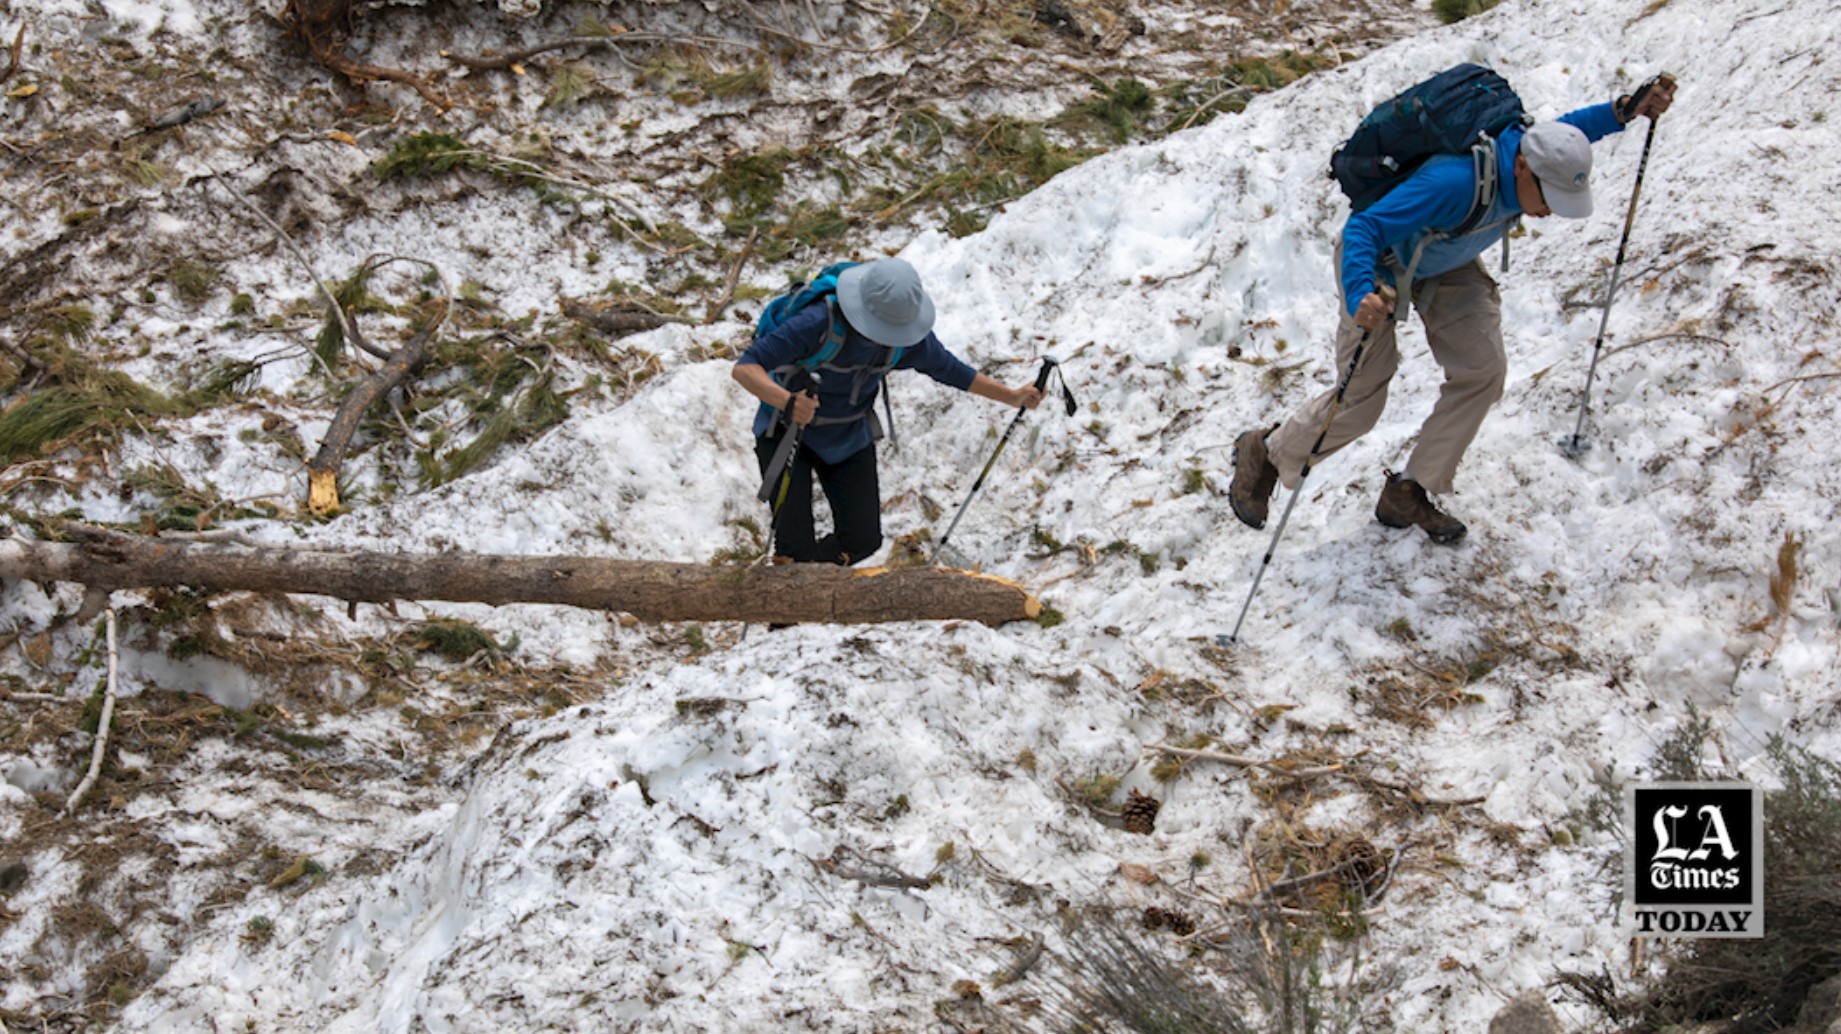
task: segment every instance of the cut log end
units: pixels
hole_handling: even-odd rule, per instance
[[[328,469],[310,469],[309,476],[308,507],[317,516],[326,516],[337,511],[340,507],[337,485],[337,471]]]

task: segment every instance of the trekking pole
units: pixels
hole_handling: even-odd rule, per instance
[[[1576,459],[1590,449],[1590,443],[1582,434],[1596,369],[1599,361],[1613,299],[1620,277],[1657,125],[1657,119],[1651,116],[1645,140],[1620,242],[1606,291],[1600,325],[1593,348],[1584,390],[1573,433],[1559,442],[1563,453]],[[1651,83],[1673,82],[1673,77],[1664,73]],[[1646,86],[1639,94],[1637,100],[1648,90]]]
[[[1027,412],[1026,407],[1019,407],[1018,412],[1005,431],[945,533],[938,542],[928,560],[929,567],[934,565],[966,511],[1000,456],[1012,434]],[[1057,365],[1055,360],[1046,356],[1033,386],[1040,392],[1045,392],[1051,374]]]
[[[792,402],[789,397],[787,409],[778,419],[785,419],[787,429],[770,462],[757,496],[758,500],[769,503],[771,515],[766,547],[761,560],[774,556],[775,540],[784,502],[790,490],[796,457],[805,427],[793,421],[791,412]],[[796,397],[818,378],[816,374],[800,369],[789,379],[787,388]]]
[[[1270,564],[1281,536],[1298,499],[1303,493],[1306,480],[1331,427],[1349,386],[1374,332],[1365,329],[1338,386],[1319,433],[1301,469],[1297,486],[1292,492],[1267,548],[1232,632],[1225,637],[1217,636],[1217,645],[1230,646],[1238,644],[1238,636],[1264,574]],[[1384,286],[1378,292],[1391,301],[1395,296],[1395,291]]]

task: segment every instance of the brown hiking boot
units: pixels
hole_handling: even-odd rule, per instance
[[[1422,486],[1402,475],[1390,472],[1375,510],[1376,519],[1385,526],[1396,528],[1415,526],[1422,528],[1433,542],[1439,544],[1455,544],[1465,537],[1468,529],[1462,522],[1444,512],[1431,502]]]
[[[1249,430],[1236,439],[1234,445],[1234,473],[1228,493],[1230,504],[1238,520],[1255,529],[1262,529],[1267,519],[1269,501],[1278,479],[1278,472],[1269,460],[1265,443],[1266,435],[1277,429],[1276,425],[1266,431]]]

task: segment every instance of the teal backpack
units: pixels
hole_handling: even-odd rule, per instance
[[[822,300],[830,315],[830,329],[822,345],[816,352],[794,363],[769,371],[776,382],[785,387],[795,371],[803,369],[816,380],[824,372],[851,374],[853,379],[850,401],[853,408],[857,405],[863,388],[873,380],[880,379],[896,366],[907,349],[903,347],[885,347],[883,363],[843,367],[832,362],[844,344],[849,328],[836,302],[837,275],[859,263],[844,261],[825,266],[810,282],[796,283],[785,292],[769,301],[757,319],[753,339],[758,340],[782,325],[810,304]],[[852,417],[817,417],[812,425],[848,423],[864,418],[860,415]],[[894,432],[886,385],[882,393],[891,437]],[[873,436],[881,438],[881,426],[870,412]]]

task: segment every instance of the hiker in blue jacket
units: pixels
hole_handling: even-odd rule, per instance
[[[880,501],[875,444],[881,430],[872,408],[890,370],[919,370],[939,383],[1011,406],[1035,409],[1044,396],[1032,385],[1011,389],[976,371],[952,354],[931,331],[936,311],[914,268],[904,260],[889,258],[850,267],[837,276],[836,309],[848,327],[839,352],[810,372],[811,386],[795,393],[781,383],[800,384],[807,372],[800,362],[818,353],[832,331],[832,312],[827,304],[807,304],[784,323],[756,340],[736,362],[732,375],[739,384],[763,403],[753,423],[757,454],[764,477],[786,432],[785,411],[803,430],[791,459],[791,482],[776,514],[774,555],[796,562],[855,564],[881,547]],[[816,538],[811,481],[815,474],[830,504],[837,530]]]
[[[1440,231],[1462,225],[1479,195],[1476,167],[1470,154],[1434,156],[1377,202],[1347,219],[1337,251],[1342,309],[1336,341],[1338,371],[1345,370],[1366,333],[1365,351],[1315,457],[1322,459],[1369,431],[1380,418],[1398,361],[1390,295],[1404,283],[1419,310],[1432,356],[1445,373],[1439,396],[1402,473],[1388,475],[1374,514],[1384,526],[1422,528],[1435,543],[1452,544],[1464,538],[1466,526],[1433,503],[1426,493],[1449,493],[1460,461],[1505,385],[1507,363],[1502,340],[1499,293],[1480,258],[1521,216],[1583,218],[1592,214],[1590,144],[1618,131],[1639,115],[1654,119],[1669,109],[1676,86],[1661,76],[1635,95],[1574,111],[1553,122],[1510,126],[1498,135],[1495,153],[1496,195],[1472,231],[1459,235]],[[1238,519],[1256,529],[1264,526],[1275,481],[1294,489],[1337,393],[1332,387],[1271,430],[1251,429],[1237,438],[1229,500]]]

